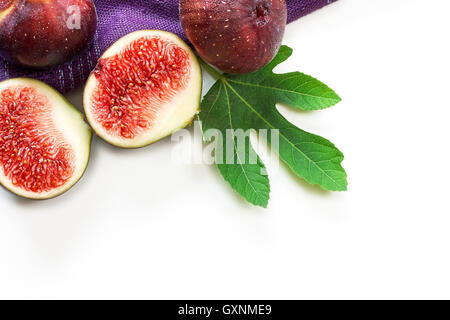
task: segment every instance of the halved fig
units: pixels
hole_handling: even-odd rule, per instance
[[[197,59],[189,46],[174,34],[162,31],[150,30],[144,30],[129,34],[119,40],[103,54],[87,83],[84,94],[84,106],[87,119],[96,133],[102,138],[113,145],[125,148],[136,148],[145,146],[157,141],[190,124],[200,108],[202,81],[201,69]]]
[[[0,184],[17,195],[31,199],[47,199],[55,197],[70,189],[82,176],[88,164],[92,134],[90,128],[83,120],[83,115],[55,90],[42,82],[30,79],[21,79],[17,78],[0,82]]]

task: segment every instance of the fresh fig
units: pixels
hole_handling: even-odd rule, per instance
[[[81,177],[86,169],[90,153],[90,146],[92,135],[89,127],[83,120],[83,115],[55,90],[40,81],[19,78],[0,82],[0,184],[12,192],[23,197],[33,199],[46,199],[56,197],[71,188]]]
[[[93,0],[0,0],[0,56],[13,63],[32,68],[46,68],[65,63],[69,61],[86,49],[93,39],[97,28],[97,15]]]
[[[277,53],[281,45],[287,21],[287,9],[286,0],[180,0],[180,18],[184,32],[199,54],[204,60],[225,72],[233,74],[243,74],[255,71],[269,63]]]
[[[87,118],[93,129],[101,138],[114,145],[125,148],[136,148],[145,146],[157,141],[190,124],[200,108],[202,81],[201,69],[197,59],[187,44],[175,35],[164,31],[145,30],[132,33],[122,38],[103,54],[86,84],[84,96],[84,107]]]

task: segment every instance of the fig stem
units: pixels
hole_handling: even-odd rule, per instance
[[[200,57],[198,57],[198,59],[200,63],[207,72],[217,80],[223,78],[223,74],[222,74],[208,64]]]

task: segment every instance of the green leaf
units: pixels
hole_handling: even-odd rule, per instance
[[[251,164],[248,160],[248,155],[255,152],[251,146],[249,137],[245,135],[244,152],[240,152],[236,146],[237,142],[237,138],[232,135],[231,140],[233,144],[232,152],[216,152],[216,161],[218,168],[225,180],[229,182],[234,189],[251,203],[258,206],[267,207],[269,199],[270,187],[268,178],[265,167],[260,158],[258,156],[256,163]],[[231,111],[231,105],[229,99],[228,88],[219,80],[210,90],[203,100],[205,107],[201,114],[204,136],[206,142],[211,141],[211,137],[208,132],[214,133],[214,130],[218,130],[223,138],[227,136],[227,129],[231,129],[228,134],[234,134],[233,127],[234,116]],[[209,118],[210,114],[213,118],[216,106],[220,108],[227,108],[226,116],[222,119]],[[233,164],[227,164],[227,159],[232,159]],[[212,127],[208,125],[215,123]],[[221,150],[224,146],[220,145]],[[248,151],[247,155],[245,151]]]
[[[248,134],[249,130],[274,130],[278,135],[267,134],[267,141],[273,144],[277,143],[280,157],[295,173],[310,183],[332,191],[345,191],[347,187],[347,178],[345,170],[341,166],[344,156],[332,143],[321,137],[306,132],[298,128],[285,119],[276,108],[276,103],[284,103],[301,110],[319,110],[333,106],[340,101],[340,97],[324,84],[310,76],[297,72],[282,74],[274,74],[273,69],[292,55],[292,49],[283,45],[278,54],[269,65],[253,73],[245,75],[220,75],[208,66],[205,67],[219,78],[203,100],[200,115],[205,141],[210,141],[210,132],[217,130],[226,141],[231,141],[229,146],[220,146],[223,152],[216,152],[216,161],[223,178],[241,195],[251,203],[266,208],[269,199],[270,187],[264,164],[257,155],[252,158],[253,150]],[[237,135],[238,128],[245,134]]]
[[[324,109],[333,106],[341,101],[340,97],[331,89],[321,82],[314,78],[299,72],[293,72],[285,74],[274,74],[273,69],[278,65],[287,60],[292,54],[293,50],[286,46],[282,46],[277,55],[270,64],[254,73],[244,75],[229,77],[228,80],[233,86],[238,86],[248,87],[250,90],[271,98],[270,102],[280,103],[284,103],[299,109],[308,111]]]

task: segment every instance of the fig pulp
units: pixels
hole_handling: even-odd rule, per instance
[[[57,196],[71,188],[81,177],[84,172],[88,162],[90,152],[91,132],[88,126],[83,120],[82,114],[71,105],[55,90],[41,82],[29,79],[12,79],[0,83],[0,184],[17,195],[32,199],[47,199]]]
[[[97,17],[94,3],[90,0],[0,0],[0,56],[13,63],[32,68],[45,68],[65,63],[69,61],[84,50],[92,42],[97,26]]]
[[[90,77],[85,88],[84,101],[85,112],[89,122],[97,134],[111,144],[126,148],[136,148],[145,146],[163,138],[188,125],[199,111],[202,85],[201,69],[195,56],[189,47],[179,38],[171,33],[160,31],[145,30],[132,33],[122,38],[103,54]]]
[[[180,0],[180,18],[184,32],[199,54],[204,60],[225,72],[233,74],[243,74],[255,71],[269,63],[277,53],[281,45],[287,21],[287,9],[286,0]]]

